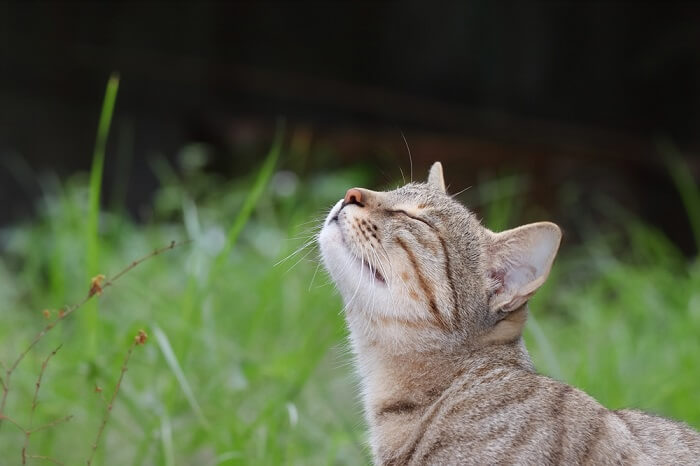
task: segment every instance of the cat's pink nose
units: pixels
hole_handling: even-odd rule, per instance
[[[351,204],[355,204],[362,205],[362,194],[359,188],[350,188],[346,193],[344,199],[344,205]]]

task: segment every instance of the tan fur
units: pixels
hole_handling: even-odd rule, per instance
[[[356,189],[347,204],[340,200],[330,211],[319,238],[324,262],[344,298],[346,317],[362,383],[365,411],[375,463],[388,465],[459,464],[700,464],[700,435],[683,424],[635,411],[609,411],[583,392],[535,372],[521,337],[528,313],[527,301],[546,280],[562,235],[554,223],[542,222],[495,234],[482,226],[473,214],[446,194],[441,164],[431,168],[428,184],[413,183],[385,193]]]
[[[492,330],[486,333],[480,340],[480,344],[484,345],[500,343],[506,343],[517,339],[521,334],[527,318],[527,308],[524,304],[520,309],[509,314],[495,325]]]

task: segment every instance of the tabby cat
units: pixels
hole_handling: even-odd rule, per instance
[[[345,313],[360,376],[374,462],[385,465],[456,464],[700,464],[700,435],[683,424],[633,410],[610,411],[588,395],[568,385],[536,373],[521,337],[528,313],[527,302],[548,276],[562,236],[558,226],[543,221],[495,234],[480,224],[476,216],[446,193],[441,164],[432,165],[427,183],[412,183],[384,193],[354,187],[330,210],[319,237],[323,261],[345,301]]]

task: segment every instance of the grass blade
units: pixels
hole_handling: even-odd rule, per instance
[[[163,450],[164,462],[166,466],[175,466],[175,459],[173,444],[171,423],[167,413],[163,413],[161,420],[161,439]]]
[[[101,189],[106,145],[109,133],[119,85],[119,77],[116,73],[111,75],[107,83],[97,133],[90,176],[89,193],[89,206],[86,236],[87,258],[87,284],[90,278],[98,274],[99,254],[99,240],[98,233]],[[98,337],[97,301],[93,300],[86,307],[86,311],[81,314],[85,327],[85,331],[88,336],[88,343],[87,348],[88,356],[92,357],[96,354]]]
[[[694,236],[696,247],[700,253],[700,190],[687,166],[684,162],[678,150],[670,141],[662,140],[657,143],[658,150],[664,155],[669,172],[672,179],[685,207]]]
[[[154,329],[154,335],[161,351],[169,367],[175,376],[187,400],[198,419],[200,423],[207,431],[211,431],[211,425],[205,417],[199,405],[180,365],[167,336],[157,325]]]
[[[221,252],[213,269],[217,271],[225,260],[236,243],[239,236],[251,215],[271,177],[280,154],[283,140],[284,128],[284,122],[278,124],[274,140],[271,148],[262,166],[250,191],[245,199],[242,207],[228,232],[225,245]]]

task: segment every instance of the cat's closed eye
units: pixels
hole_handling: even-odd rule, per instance
[[[435,227],[427,220],[416,215],[410,214],[406,211],[402,209],[395,210],[387,210],[388,213],[396,215],[402,215],[411,220],[418,221],[425,224],[431,228],[435,229]]]

